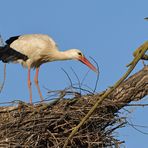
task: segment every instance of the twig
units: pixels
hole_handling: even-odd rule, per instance
[[[89,90],[85,89],[86,88],[81,88],[82,91],[89,93],[89,94],[94,95],[94,93]],[[75,89],[79,89],[79,88],[74,86],[73,88]]]
[[[93,92],[94,94],[95,92],[96,91],[99,79],[99,75],[100,73],[98,63],[91,57],[90,57],[96,65],[97,67],[97,77],[95,85]]]
[[[66,71],[62,68],[61,68],[64,72],[68,78],[70,83],[70,86],[73,87],[73,84],[70,77]]]
[[[3,69],[4,73],[3,80],[2,84],[0,88],[0,93],[1,93],[5,83],[6,77],[6,62],[4,65],[4,71]]]
[[[81,82],[81,86],[82,85],[87,76],[90,71],[90,69],[89,69],[84,76]]]
[[[148,127],[144,126],[135,125],[133,123],[129,123],[128,121],[128,125],[129,125],[137,131],[143,134],[148,135],[148,132],[144,132],[140,130],[137,128],[135,127],[138,126],[136,127],[148,128]]]
[[[79,91],[80,95],[81,93],[81,85],[80,80],[78,76],[72,67],[71,68],[71,69],[77,79],[79,88],[80,93]]]
[[[126,122],[124,122],[122,123],[108,131],[107,130],[107,134],[109,134],[116,130],[117,129],[121,128],[126,124],[128,123]]]
[[[138,106],[143,107],[148,106],[148,104],[128,104],[125,106],[137,106],[140,107]]]
[[[99,106],[97,105],[101,105],[101,104],[105,98],[117,88],[129,75],[133,70],[138,62],[143,56],[148,49],[148,41],[146,41],[143,45],[139,47],[140,52],[138,52],[138,53],[134,58],[132,62],[128,65],[129,67],[127,71],[113,86],[114,87],[112,87],[105,92],[104,95],[102,95],[91,109],[81,121],[76,127],[74,127],[71,133],[67,139],[66,140],[64,144],[63,148],[66,148],[68,144],[68,143],[76,133],[79,129],[84,123],[92,114],[96,109]]]
[[[86,89],[80,87],[83,86],[82,85],[78,77],[79,76],[76,76],[77,74],[73,71],[76,77],[77,77],[79,85],[79,87],[75,87],[74,84],[73,84],[71,79],[68,73],[62,68],[61,68],[64,72],[68,78],[70,82],[70,88],[76,89],[80,89],[79,90],[87,92],[91,94],[95,94],[94,93]]]

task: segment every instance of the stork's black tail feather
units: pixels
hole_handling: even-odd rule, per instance
[[[24,55],[17,51],[13,49],[8,45],[4,45],[6,46],[0,47],[0,60],[4,62],[5,63],[14,62],[19,59],[21,59],[25,61],[29,58],[25,55]]]

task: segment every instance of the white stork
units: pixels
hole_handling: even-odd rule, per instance
[[[28,85],[30,97],[30,102],[32,105],[32,93],[30,76],[30,72],[31,68],[35,68],[36,69],[36,73],[34,79],[34,81],[38,90],[39,96],[40,94],[40,99],[43,100],[42,94],[39,87],[38,82],[39,67],[44,63],[49,62],[60,60],[78,60],[85,64],[86,65],[91,69],[96,72],[97,71],[95,67],[87,60],[80,50],[76,49],[72,49],[65,51],[59,51],[57,46],[53,39],[47,35],[41,34],[28,34],[26,35],[16,36],[12,37],[7,40],[6,39],[6,43],[7,44],[2,47],[0,47],[0,60],[1,60],[5,63],[13,62],[14,63],[19,63],[23,65],[21,66],[28,68]]]

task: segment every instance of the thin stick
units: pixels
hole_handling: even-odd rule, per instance
[[[80,95],[81,93],[81,85],[80,80],[78,76],[72,67],[71,68],[71,69],[75,76],[78,82],[79,90]]]
[[[85,116],[86,117],[82,118],[81,122],[75,127],[73,129],[71,133],[67,139],[66,140],[64,144],[63,148],[66,148],[68,144],[68,143],[76,133],[79,129],[92,114],[96,109],[100,104],[101,106],[101,104],[107,96],[115,90],[129,75],[133,70],[138,62],[143,56],[148,49],[148,41],[146,41],[143,45],[139,47],[139,51],[140,51],[135,57],[132,62],[128,65],[129,67],[127,71],[114,85],[112,85],[114,86],[109,89],[100,97],[99,98],[98,100]]]
[[[148,106],[148,104],[128,104],[125,106],[133,106],[136,107],[134,106],[143,107]]]
[[[99,79],[99,75],[100,73],[98,63],[91,57],[90,57],[96,65],[97,66],[97,70],[98,74],[97,72],[97,77],[95,85],[93,92],[94,94],[96,91]]]
[[[3,79],[3,81],[1,86],[0,89],[0,93],[1,93],[5,83],[6,77],[6,62],[4,65],[4,69],[3,72],[4,70],[3,76],[4,74]]]
[[[73,84],[70,77],[66,71],[62,68],[61,68],[64,72],[68,78],[70,83],[70,85],[73,89]]]
[[[147,126],[134,125],[131,121],[127,123],[129,124],[127,125],[129,125],[133,128],[139,132],[143,134],[148,135],[148,132],[144,132],[144,131],[138,129],[137,127],[146,128],[148,128]],[[131,122],[131,123],[130,124],[130,122]]]
[[[84,76],[81,82],[81,85],[83,85],[83,83],[87,76],[90,71],[90,69],[89,69]]]
[[[81,90],[88,93],[92,95],[94,95],[94,93],[84,88],[81,88]],[[73,88],[75,89],[79,89],[79,88],[74,86]]]

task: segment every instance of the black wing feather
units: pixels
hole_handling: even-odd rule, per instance
[[[10,37],[7,41],[6,39],[6,44],[8,44],[3,47],[0,47],[0,60],[4,62],[5,63],[13,62],[19,59],[21,59],[25,61],[28,59],[28,56],[25,55],[21,53],[10,47],[11,42],[12,43],[20,37],[21,36],[12,36],[14,37]]]
[[[29,58],[25,55],[19,52],[12,48],[8,45],[3,46],[5,47],[0,47],[0,60],[1,60],[5,63],[13,62],[19,59],[21,59],[25,61]]]
[[[7,45],[10,45],[13,41],[17,40],[20,36],[14,36],[12,37],[11,37],[7,40],[6,41]]]

